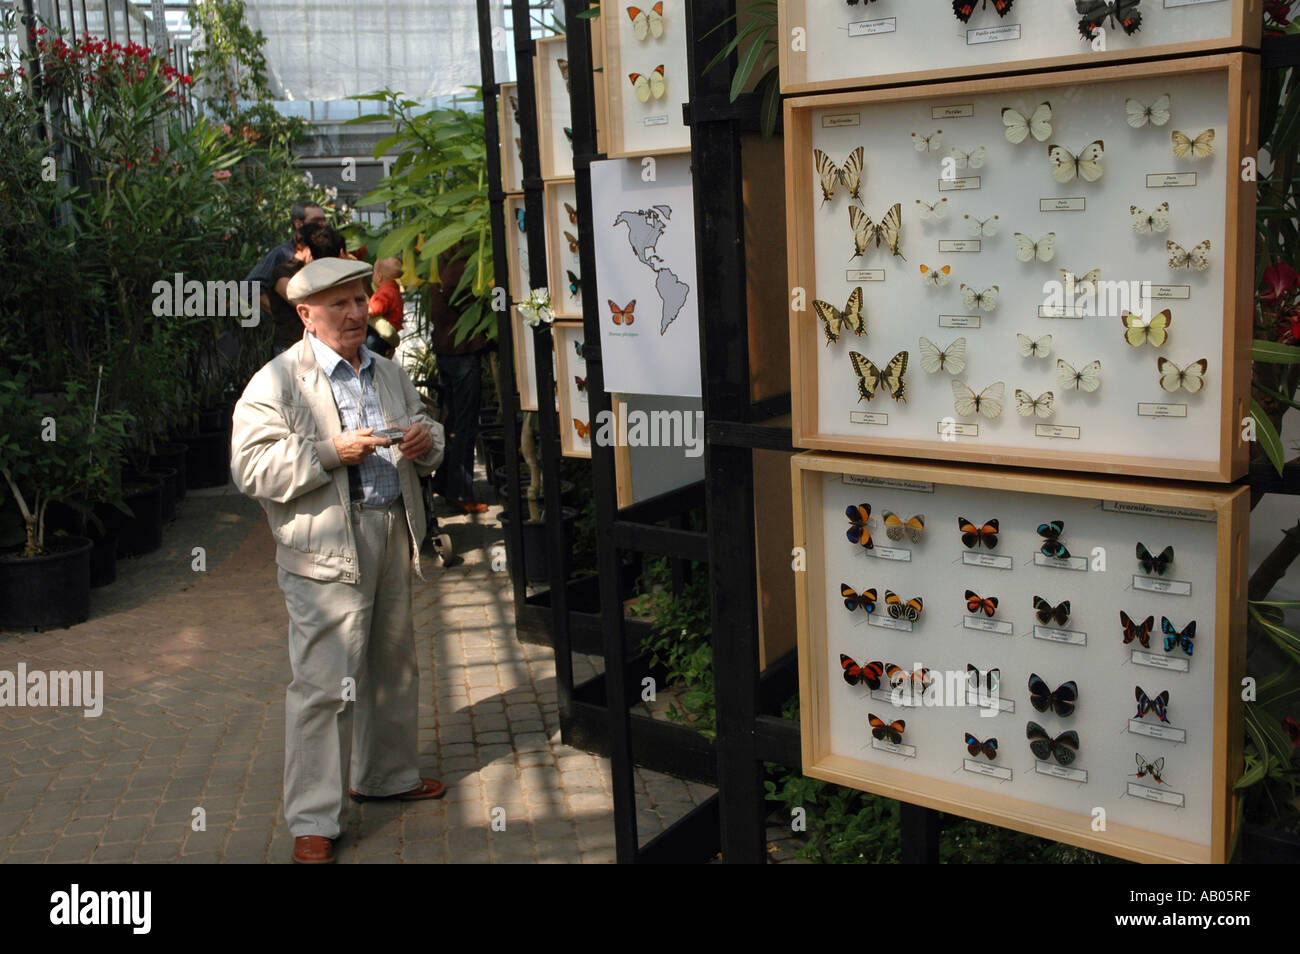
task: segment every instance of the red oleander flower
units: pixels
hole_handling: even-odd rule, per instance
[[[1290,3],[1289,0],[1266,0],[1265,5],[1265,12],[1277,25],[1284,26],[1289,24]]]
[[[231,176],[230,170],[217,170],[212,173],[213,180],[224,181],[228,180]]]
[[[1292,344],[1300,342],[1300,310],[1297,310],[1279,320],[1278,325],[1279,329],[1278,338],[1279,342]]]
[[[1297,288],[1300,278],[1292,267],[1285,263],[1275,263],[1266,268],[1262,279],[1259,297],[1262,302],[1272,302],[1277,301],[1285,297]]]

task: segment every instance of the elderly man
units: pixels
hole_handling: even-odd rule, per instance
[[[371,270],[365,262],[326,257],[307,264],[291,279],[287,291],[306,327],[301,341],[263,366],[250,381],[233,413],[232,472],[237,488],[256,499],[266,511],[277,546],[278,579],[290,618],[289,649],[293,678],[286,693],[285,813],[294,841],[294,862],[331,863],[350,775],[353,800],[438,798],[445,793],[440,781],[419,776],[417,744],[418,675],[411,612],[411,569],[422,579],[418,549],[427,529],[418,477],[434,470],[444,454],[444,430],[428,416],[417,390],[401,367],[366,350],[367,294],[362,280]]]

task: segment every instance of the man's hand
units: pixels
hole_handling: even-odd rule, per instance
[[[358,464],[364,458],[374,453],[377,447],[389,446],[391,442],[385,439],[372,436],[373,426],[344,432],[334,437],[334,444],[342,464],[350,466]]]
[[[427,427],[421,423],[416,423],[407,428],[406,433],[400,445],[400,449],[404,457],[408,459],[416,459],[427,453],[433,445],[432,437]]]

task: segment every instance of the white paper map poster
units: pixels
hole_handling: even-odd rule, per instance
[[[601,320],[605,386],[611,392],[699,397],[701,393],[693,200],[689,156],[607,160],[591,164],[593,216],[599,297],[603,302]]]

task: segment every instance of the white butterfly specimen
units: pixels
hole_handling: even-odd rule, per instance
[[[978,292],[964,283],[960,285],[964,307],[969,310],[979,309],[985,312],[991,312],[997,307],[999,292],[999,288],[995,285]]]
[[[1017,411],[1021,417],[1030,417],[1035,416],[1046,419],[1052,417],[1054,413],[1054,395],[1052,391],[1048,391],[1035,398],[1022,389],[1016,389],[1015,394]]]
[[[644,42],[649,36],[658,39],[664,35],[664,23],[661,3],[656,3],[653,7],[644,10],[632,5],[625,10],[632,22],[634,34],[638,41]]]
[[[1023,233],[1017,232],[1013,235],[1016,245],[1016,254],[1019,261],[1028,263],[1036,260],[1046,262],[1050,261],[1055,257],[1056,243],[1056,236],[1054,232],[1048,233],[1036,242]]]
[[[1161,233],[1167,231],[1170,225],[1170,204],[1166,201],[1148,212],[1131,205],[1130,212],[1133,230],[1139,234],[1148,234]]]
[[[947,196],[931,204],[915,199],[918,214],[923,221],[943,221],[946,217]]]
[[[1101,274],[1100,267],[1087,272],[1083,276],[1076,275],[1064,269],[1059,269],[1066,297],[1085,296],[1096,295],[1096,282],[1100,280]]]
[[[1212,128],[1205,130],[1193,139],[1186,134],[1178,130],[1174,130],[1171,135],[1173,152],[1176,157],[1181,158],[1191,157],[1197,159],[1203,159],[1212,154],[1215,130]]]
[[[1063,147],[1056,145],[1049,145],[1048,154],[1053,166],[1051,175],[1055,181],[1062,184],[1068,183],[1079,177],[1088,182],[1094,182],[1101,178],[1104,171],[1101,161],[1104,155],[1104,143],[1100,140],[1096,140],[1085,147],[1077,156]]]
[[[1051,355],[1053,336],[1049,334],[1035,340],[1027,335],[1017,333],[1020,357],[1045,358]]]
[[[1189,250],[1185,250],[1181,245],[1172,241],[1166,241],[1166,247],[1169,258],[1169,267],[1176,270],[1189,268],[1198,271],[1205,271],[1209,266],[1210,241],[1206,239]]]
[[[935,268],[922,264],[920,268],[921,279],[924,284],[931,287],[941,287],[947,285],[950,279],[951,266],[946,265],[939,268]]]
[[[821,149],[814,149],[815,163],[820,182],[824,204],[834,198],[838,186],[842,184],[848,192],[851,198],[860,201],[860,191],[863,178],[864,156],[864,148],[859,145],[848,157],[842,167],[837,166]]]
[[[979,220],[966,213],[964,217],[967,225],[968,234],[972,237],[991,237],[997,235],[998,214],[982,220]]]
[[[1078,389],[1089,393],[1097,391],[1101,384],[1101,364],[1100,360],[1093,361],[1076,370],[1073,366],[1059,358],[1056,366],[1058,382],[1063,389]]]
[[[968,167],[972,169],[982,168],[987,155],[986,147],[979,146],[969,152],[955,147],[949,150],[949,158],[954,160],[957,169],[964,169]]]
[[[960,380],[954,378],[951,383],[954,399],[954,409],[958,415],[967,417],[980,414],[989,419],[996,419],[1002,414],[1005,391],[1005,384],[1001,381],[993,383],[978,394]]]
[[[1166,392],[1174,392],[1181,388],[1190,393],[1198,393],[1204,387],[1204,376],[1208,368],[1208,360],[1204,358],[1198,360],[1181,369],[1169,359],[1162,357],[1157,359],[1157,365],[1160,376],[1160,385]]]
[[[922,136],[914,132],[911,135],[914,149],[918,152],[937,151],[941,146],[941,138],[942,130],[937,130],[929,136]]]
[[[1124,337],[1128,344],[1139,349],[1143,344],[1148,343],[1157,348],[1162,347],[1168,339],[1168,329],[1172,323],[1172,313],[1169,308],[1145,321],[1138,315],[1125,311],[1120,317],[1125,330]]]
[[[855,206],[849,206],[849,217],[854,236],[855,257],[861,256],[871,247],[886,246],[894,256],[902,257],[899,251],[901,223],[901,205],[896,202],[882,218],[879,224],[873,223],[872,219],[861,209]]]
[[[1131,98],[1126,99],[1125,103],[1127,123],[1134,128],[1141,128],[1149,123],[1155,126],[1163,126],[1171,119],[1171,98],[1169,94],[1161,94],[1155,101],[1148,105]]]
[[[1037,142],[1045,142],[1052,132],[1051,122],[1052,114],[1050,103],[1043,102],[1027,117],[1018,110],[1009,107],[1002,109],[1001,114],[1006,139],[1013,144],[1021,144],[1030,134]]]
[[[919,340],[920,362],[923,370],[932,374],[942,369],[953,375],[960,374],[965,368],[966,338],[958,338],[945,348],[941,349],[927,338],[921,336]]]

